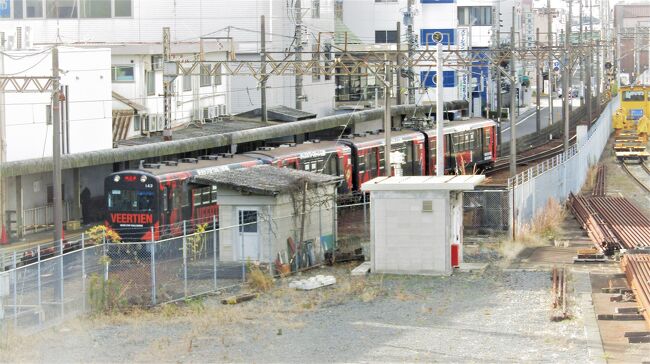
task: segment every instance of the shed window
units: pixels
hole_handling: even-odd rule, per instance
[[[257,233],[257,211],[253,210],[244,210],[239,212],[239,231],[246,233]]]

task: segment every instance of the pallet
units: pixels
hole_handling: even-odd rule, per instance
[[[650,155],[648,152],[644,151],[619,151],[621,152],[616,152],[616,158],[620,161],[635,161],[639,162],[646,161]]]

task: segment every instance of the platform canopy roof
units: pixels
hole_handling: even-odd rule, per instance
[[[442,190],[452,191],[465,190],[472,190],[485,179],[485,175],[461,175],[459,176],[402,176],[378,177],[367,182],[362,185],[362,191],[419,191]]]

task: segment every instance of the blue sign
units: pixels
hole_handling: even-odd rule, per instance
[[[424,87],[429,88],[436,88],[436,81],[437,71],[421,71],[420,76],[421,83]],[[443,71],[443,87],[448,88],[456,86],[456,71]]]
[[[439,33],[442,35],[442,39],[441,43],[444,45],[455,45],[455,29],[420,29],[420,44],[433,46],[438,43],[434,40],[434,34]]]
[[[643,116],[643,109],[631,109],[630,112],[631,117],[635,120],[637,120]]]

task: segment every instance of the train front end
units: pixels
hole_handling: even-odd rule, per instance
[[[153,235],[156,239],[159,237],[160,205],[161,200],[159,190],[159,184],[156,177],[148,173],[140,171],[124,171],[111,174],[105,180],[105,198],[107,210],[106,223],[109,227],[118,233],[124,242],[145,241],[151,241]]]

